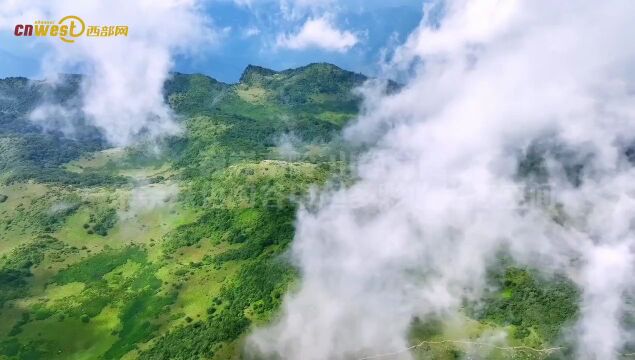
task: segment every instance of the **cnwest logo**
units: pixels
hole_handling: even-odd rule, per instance
[[[95,26],[97,25],[86,26],[86,23],[78,16],[71,15],[64,17],[57,22],[37,20],[32,24],[16,24],[13,35],[18,36],[58,37],[63,41],[67,43],[74,43],[76,38],[84,35],[88,37],[128,36],[128,26],[121,25],[113,26]]]

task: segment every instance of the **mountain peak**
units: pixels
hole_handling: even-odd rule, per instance
[[[320,62],[316,63],[310,63],[306,65],[297,68],[285,70],[288,71],[296,71],[296,72],[300,71],[315,70],[320,71],[318,70],[329,71],[335,71],[342,72],[346,71],[334,64],[329,63],[325,62]]]
[[[242,74],[239,81],[242,83],[252,83],[256,82],[262,78],[268,76],[276,74],[277,72],[273,70],[259,66],[255,65],[249,64],[245,69]]]

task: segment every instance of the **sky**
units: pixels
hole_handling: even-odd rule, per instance
[[[421,22],[422,4],[420,0],[397,0],[388,2],[376,0],[351,0],[344,2],[329,0],[214,0],[202,1],[184,0],[196,15],[203,25],[192,25],[188,31],[208,37],[185,51],[171,51],[170,70],[187,73],[203,73],[225,82],[236,82],[247,65],[252,64],[278,70],[301,66],[314,62],[329,62],[346,69],[371,75],[377,74],[381,58],[404,39]],[[88,22],[99,23],[104,14],[88,11],[82,12],[83,5],[76,1],[61,1],[66,6],[54,8],[48,4],[30,8],[15,0],[0,0],[0,34],[0,78],[11,76],[24,76],[34,78],[41,78],[47,76],[47,60],[60,40],[53,38],[19,37],[13,35],[13,28],[17,22],[32,23],[35,19],[33,13],[53,19],[61,14],[61,9],[73,12]],[[142,23],[146,20],[136,15],[125,17],[132,37],[134,32],[145,28]],[[160,23],[153,31],[171,31],[172,25],[169,16],[162,27]],[[70,72],[84,72],[85,68],[75,65],[61,69]],[[117,12],[113,10],[113,16],[107,18],[118,20]],[[146,38],[152,44],[152,35]],[[156,4],[170,2],[163,0]]]

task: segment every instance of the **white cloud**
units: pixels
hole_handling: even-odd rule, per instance
[[[301,50],[309,48],[318,48],[330,51],[345,52],[354,46],[359,42],[358,36],[350,31],[337,29],[325,15],[324,17],[308,19],[297,33],[293,34],[282,34],[277,37],[276,47],[297,50]]]
[[[292,251],[303,278],[298,290],[286,298],[282,316],[275,324],[255,331],[248,341],[252,350],[283,359],[348,359],[400,351],[398,359],[411,359],[408,335],[413,318],[434,315],[447,318],[459,313],[464,300],[479,300],[486,285],[486,268],[496,261],[498,251],[506,246],[516,261],[548,273],[562,272],[580,287],[582,299],[578,323],[571,327],[576,359],[618,359],[633,338],[633,326],[624,318],[635,290],[634,269],[635,259],[635,168],[625,160],[623,144],[635,141],[635,43],[630,39],[635,2],[626,0],[559,2],[550,0],[451,0],[444,2],[444,18],[438,23],[424,22],[397,51],[392,67],[409,70],[410,80],[398,94],[386,95],[367,88],[364,112],[346,132],[347,139],[369,143],[370,148],[354,168],[358,183],[328,195],[325,201],[300,212]],[[552,203],[523,205],[524,184],[517,181],[518,157],[535,140],[552,135],[559,147],[587,157],[580,185],[571,184],[558,160],[547,156]]]
[[[131,218],[137,215],[149,212],[155,209],[170,205],[174,202],[179,192],[179,188],[176,184],[170,183],[168,184],[161,184],[141,185],[134,188],[131,193],[126,209],[122,214],[124,218]]]
[[[259,35],[261,33],[260,29],[254,26],[244,29],[243,33],[243,37],[246,38],[247,38]]]

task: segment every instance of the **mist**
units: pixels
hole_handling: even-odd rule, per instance
[[[272,356],[284,359],[347,359],[395,352],[391,358],[411,358],[407,336],[414,317],[452,319],[465,300],[478,301],[486,287],[486,271],[502,248],[518,263],[534,267],[548,274],[564,274],[580,287],[582,299],[578,321],[568,329],[577,359],[617,359],[633,336],[623,322],[633,290],[635,189],[634,170],[625,153],[635,136],[635,43],[630,40],[635,3],[625,0],[560,2],[546,1],[455,0],[425,4],[423,21],[383,67],[390,73],[408,74],[408,82],[399,93],[388,95],[367,86],[362,114],[344,133],[349,142],[372,145],[353,165],[358,181],[353,186],[323,195],[316,211],[310,206],[299,211],[292,255],[301,272],[301,284],[285,300],[281,316],[271,325],[256,329],[248,339],[247,350],[254,356]],[[546,203],[526,202],[527,182],[518,179],[518,160],[537,142],[547,139],[559,149],[569,149],[583,160],[583,167],[573,182],[561,157],[545,153],[549,199]]]
[[[127,219],[150,212],[157,209],[167,206],[172,206],[178,195],[179,189],[176,184],[139,184],[132,189],[128,203],[124,211],[120,215],[122,218]]]
[[[175,116],[163,99],[163,85],[172,70],[174,56],[178,54],[195,56],[197,47],[214,45],[217,37],[209,21],[200,10],[196,0],[132,1],[117,0],[104,2],[52,1],[10,2],[0,10],[0,19],[5,26],[11,27],[18,23],[32,23],[36,20],[57,20],[69,14],[79,16],[89,25],[129,25],[128,37],[80,37],[72,44],[65,43],[55,37],[23,39],[29,41],[46,42],[47,51],[41,61],[41,76],[53,86],[60,81],[59,74],[78,71],[84,75],[81,82],[79,111],[73,108],[63,109],[44,102],[33,111],[31,119],[46,128],[49,122],[56,122],[55,128],[71,136],[74,129],[68,114],[85,117],[87,124],[97,127],[112,146],[128,146],[140,140],[152,140],[168,135],[178,134],[181,130]]]

